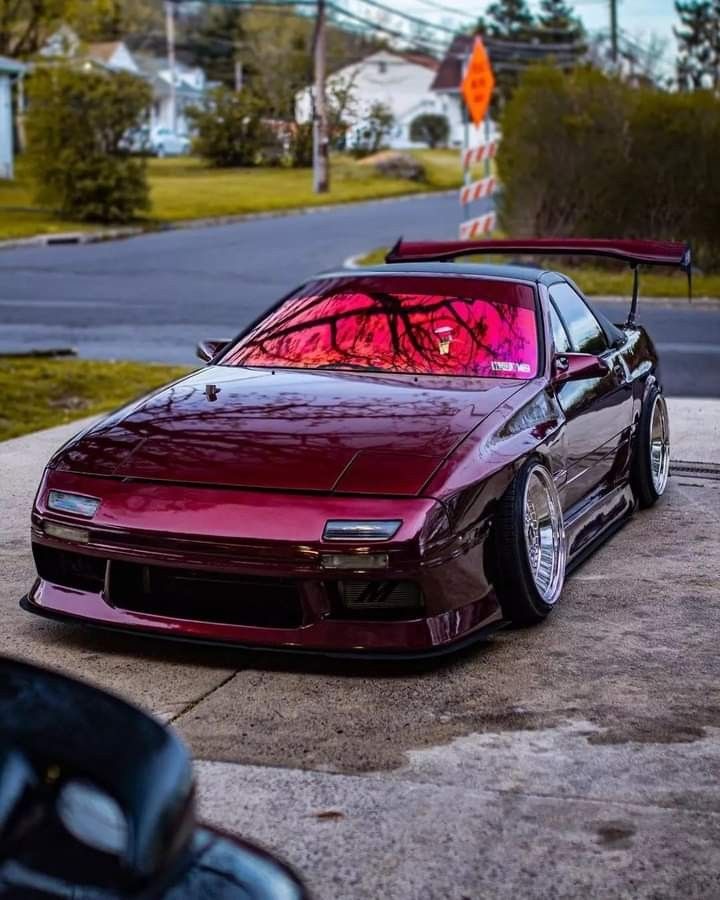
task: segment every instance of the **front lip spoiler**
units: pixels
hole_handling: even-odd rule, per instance
[[[159,633],[153,629],[129,628],[109,624],[78,616],[67,615],[38,606],[25,594],[19,601],[20,608],[27,612],[57,622],[158,640],[226,648],[257,654],[271,653],[296,657],[301,656],[359,660],[398,661],[428,660],[451,655],[488,639],[495,633],[510,624],[508,620],[501,619],[480,628],[470,634],[455,641],[421,652],[383,651],[338,651],[302,648],[275,647],[267,645],[245,644],[240,642],[222,641]]]

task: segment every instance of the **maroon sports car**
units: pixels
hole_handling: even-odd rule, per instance
[[[32,545],[39,577],[21,605],[40,615],[163,636],[324,653],[417,654],[450,650],[509,622],[528,625],[543,620],[559,600],[566,574],[639,506],[651,506],[665,490],[669,467],[668,417],[653,342],[635,321],[638,265],[673,265],[690,272],[690,250],[683,244],[627,241],[536,240],[532,241],[397,243],[385,266],[320,275],[301,286],[231,341],[207,342],[199,348],[207,366],[115,412],[74,438],[51,458],[32,511]],[[542,268],[452,262],[456,257],[483,252],[590,254],[624,259],[636,270],[629,320],[618,328],[592,307],[568,277]]]

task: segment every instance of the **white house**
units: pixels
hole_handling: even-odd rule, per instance
[[[14,171],[13,118],[12,91],[12,85],[17,78],[21,78],[26,69],[24,65],[15,60],[0,56],[0,179],[13,179]]]
[[[167,58],[141,53],[132,53],[123,41],[104,42],[83,44],[71,28],[63,26],[48,39],[40,54],[47,58],[65,58],[87,63],[113,71],[125,71],[143,78],[152,85],[153,101],[150,113],[150,130],[163,129],[173,130],[172,89],[173,80],[172,71]],[[175,131],[181,135],[189,134],[189,125],[185,115],[187,106],[202,104],[209,86],[203,68],[189,67],[176,60],[174,69],[175,93]]]
[[[173,131],[172,88],[173,81],[172,71],[166,58],[136,53],[134,59],[141,75],[150,82],[153,92],[153,102],[151,112],[151,129],[161,128]],[[189,107],[202,105],[209,85],[204,70],[198,67],[189,67],[176,60],[175,67],[175,131],[182,135],[188,135],[191,130],[184,111]]]
[[[334,88],[351,87],[352,102],[344,118],[350,125],[348,139],[352,144],[354,131],[360,129],[372,105],[379,102],[387,106],[394,115],[395,127],[388,141],[392,148],[410,148],[421,145],[412,143],[409,133],[411,123],[416,116],[427,112],[443,114],[446,108],[442,96],[433,94],[430,89],[438,67],[438,62],[431,57],[420,54],[395,52],[381,50],[336,71],[327,80],[327,89],[330,94]],[[299,121],[308,121],[312,116],[312,94],[310,89],[305,89],[296,96],[296,114]]]

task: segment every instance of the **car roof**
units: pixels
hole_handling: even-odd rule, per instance
[[[415,274],[466,275],[472,277],[490,277],[527,282],[538,282],[545,274],[557,275],[557,280],[565,279],[556,273],[550,273],[542,267],[519,265],[438,262],[397,263],[369,266],[351,270],[354,274],[361,275]],[[347,270],[342,272],[325,272],[321,277],[337,276],[341,274],[348,275]]]

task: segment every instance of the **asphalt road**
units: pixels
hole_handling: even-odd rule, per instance
[[[261,218],[226,226],[172,231],[104,244],[9,249],[0,252],[0,352],[57,346],[74,346],[82,356],[193,363],[194,346],[200,338],[228,337],[299,282],[315,272],[340,266],[347,257],[374,247],[392,244],[398,236],[439,238],[455,236],[460,213],[455,193],[424,198],[396,199],[271,218]],[[720,396],[720,307],[681,304],[666,305],[648,300],[641,304],[641,320],[649,329],[663,353],[666,389],[675,396]],[[627,304],[603,304],[614,318],[623,319]]]

